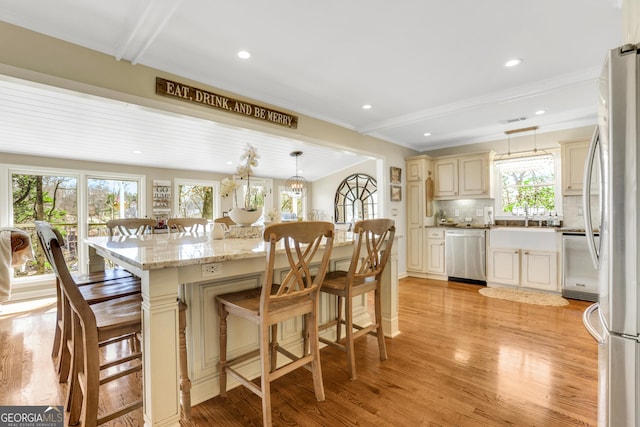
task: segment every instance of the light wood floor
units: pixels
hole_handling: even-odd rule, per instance
[[[325,347],[321,352],[326,401],[315,401],[310,372],[301,368],[273,383],[273,423],[279,426],[595,426],[597,418],[597,345],[582,326],[581,314],[590,303],[571,300],[568,307],[544,307],[487,298],[478,293],[479,286],[409,278],[400,280],[400,336],[387,341],[389,360],[379,362],[375,338],[367,337],[356,344],[358,380],[348,380],[344,352]],[[50,354],[55,315],[53,303],[25,314],[0,313],[0,405],[59,405],[63,403],[64,386],[59,386]],[[183,426],[262,426],[260,399],[244,388],[229,390],[227,398],[217,397],[194,407],[192,422],[182,422]],[[141,409],[129,417],[115,421],[109,425],[142,426]]]

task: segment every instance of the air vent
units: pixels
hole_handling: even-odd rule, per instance
[[[527,120],[527,117],[517,117],[519,118],[515,118],[503,120],[499,121],[500,124],[506,124],[518,122]]]

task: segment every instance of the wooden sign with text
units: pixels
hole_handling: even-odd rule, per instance
[[[224,96],[208,91],[158,77],[156,77],[156,94],[178,99],[184,101],[217,109],[241,115],[294,129],[297,129],[298,117],[293,115],[281,112]]]

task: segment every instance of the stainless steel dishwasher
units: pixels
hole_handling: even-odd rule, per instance
[[[445,232],[445,253],[446,273],[450,280],[456,280],[469,282],[486,284],[486,248],[485,244],[486,234],[486,229],[447,229]]]

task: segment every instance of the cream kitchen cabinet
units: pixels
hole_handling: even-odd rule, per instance
[[[426,271],[431,275],[439,275],[443,276],[446,274],[445,257],[445,236],[443,228],[429,227],[426,234],[426,250],[427,254],[426,267]],[[447,278],[443,277],[441,278],[445,279]]]
[[[492,284],[516,286],[551,291],[558,291],[557,264],[557,252],[541,251],[526,249],[500,248],[490,248],[487,262],[488,272],[488,283]]]
[[[562,179],[562,195],[581,195],[583,188],[583,180],[584,166],[589,145],[589,139],[581,139],[570,141],[561,141],[561,157]]]
[[[558,291],[557,252],[543,251],[523,250],[521,257],[521,265],[522,269],[521,280],[521,286],[527,288],[531,288],[552,291]]]
[[[559,292],[558,263],[558,253],[561,246],[561,235],[553,229],[532,227],[493,227],[489,233],[489,245],[487,263],[487,281],[489,285],[505,285],[545,290]]]
[[[520,250],[508,248],[490,248],[488,252],[487,263],[487,282],[516,286],[520,285]]]
[[[432,166],[432,160],[427,156],[422,155],[407,159],[406,165],[407,177],[406,191],[407,203],[406,207],[407,217],[407,275],[417,277],[426,277],[427,271],[426,231],[427,219],[426,213],[427,203],[425,189],[427,177]]]
[[[434,160],[435,198],[442,199],[473,198],[491,198],[490,173],[490,156],[488,153],[480,155],[444,158]]]

